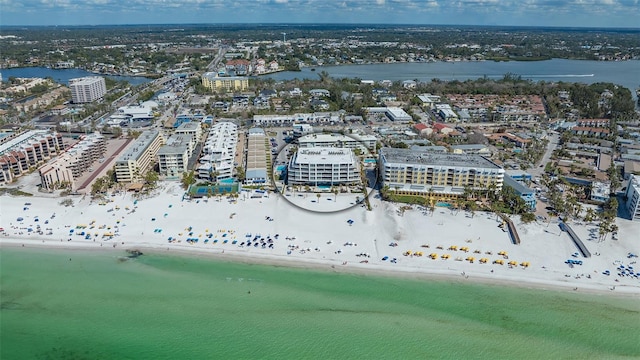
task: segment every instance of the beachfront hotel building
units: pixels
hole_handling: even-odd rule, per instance
[[[207,72],[202,77],[202,85],[207,88],[214,91],[223,91],[227,92],[238,91],[243,91],[249,88],[249,82],[248,77],[235,76],[225,77],[219,77],[217,73],[213,72]]]
[[[218,181],[232,178],[235,167],[235,157],[238,139],[238,126],[230,122],[221,122],[216,124],[210,129],[206,140],[202,149],[202,155],[199,160],[199,164],[197,168],[198,178],[211,181]]]
[[[640,175],[630,175],[625,196],[627,200],[625,204],[626,210],[629,212],[631,220],[640,221]]]
[[[355,149],[359,149],[364,152],[371,151],[375,153],[377,138],[372,135],[362,135],[356,134],[350,135],[315,133],[311,134],[308,134],[299,138],[298,143],[300,148],[323,147],[334,147]]]
[[[158,158],[159,174],[167,178],[177,178],[187,171],[189,159],[193,152],[195,147],[195,143],[190,134],[174,134],[169,137],[164,145],[158,150]]]
[[[0,184],[4,185],[12,182],[16,178],[20,176],[39,165],[61,151],[64,147],[62,136],[60,133],[52,132],[45,130],[33,130],[20,133],[16,133],[2,138],[0,141]]]
[[[289,163],[287,171],[287,181],[289,185],[331,186],[336,185],[356,185],[361,183],[360,170],[359,162],[352,149],[340,148],[314,147],[316,148],[301,148],[294,154]]]
[[[115,171],[116,181],[123,183],[132,183],[141,181],[145,173],[152,168],[157,158],[158,151],[164,143],[164,139],[161,133],[156,130],[147,130],[142,133],[133,143],[129,145],[123,154],[116,160]]]
[[[68,149],[60,156],[41,167],[39,171],[42,189],[53,190],[59,188],[63,185],[69,184],[72,191],[77,190],[76,181],[79,177],[89,169],[94,162],[103,157],[106,151],[106,140],[102,134],[97,132],[85,136],[78,142]]]
[[[463,194],[465,187],[475,190],[483,190],[494,189],[499,192],[502,188],[504,179],[504,169],[487,159],[479,155],[450,154],[446,153],[442,154],[410,149],[382,148],[379,152],[379,161],[380,171],[384,186],[398,194],[406,195],[429,196],[434,200],[454,198]]]
[[[69,80],[69,86],[71,91],[73,103],[90,103],[103,97],[107,91],[104,77],[94,76],[89,77],[75,78]]]

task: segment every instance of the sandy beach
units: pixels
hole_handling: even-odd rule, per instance
[[[451,281],[470,281],[547,289],[563,288],[569,291],[602,292],[618,295],[640,295],[640,281],[634,271],[637,258],[627,255],[640,253],[637,235],[640,231],[640,224],[618,218],[618,238],[598,242],[596,224],[570,224],[594,256],[586,259],[575,255],[578,251],[568,235],[560,230],[557,222],[522,224],[517,216],[513,218],[521,239],[521,245],[514,245],[494,214],[481,212],[473,214],[438,207],[433,213],[415,206],[409,209],[371,196],[372,212],[361,206],[348,208],[354,196],[323,194],[319,200],[314,194],[296,201],[310,203],[302,208],[294,206],[279,194],[266,194],[261,197],[245,191],[237,199],[222,197],[197,200],[182,200],[183,192],[177,183],[165,183],[158,195],[136,201],[131,194],[119,194],[104,201],[92,201],[89,196],[72,198],[75,205],[67,207],[60,204],[62,198],[0,196],[0,246],[12,246],[93,249],[138,249],[142,251],[212,256],[226,260],[395,276],[445,279]],[[580,260],[583,264],[569,265],[565,260]],[[327,212],[336,207],[349,209],[339,212]]]

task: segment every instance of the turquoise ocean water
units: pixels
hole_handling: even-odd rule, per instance
[[[411,280],[222,262],[210,259],[147,254],[135,260],[120,261],[121,253],[28,249],[3,249],[0,258],[0,359],[7,359],[405,359],[498,359],[513,358],[536,359],[607,359],[640,357],[640,302],[635,299],[608,296],[420,280]]]

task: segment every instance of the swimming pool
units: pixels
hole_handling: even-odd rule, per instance
[[[449,203],[445,202],[438,202],[437,201],[436,206],[441,207],[448,207],[446,208],[453,206]]]

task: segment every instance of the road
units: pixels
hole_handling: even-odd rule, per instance
[[[226,50],[224,47],[220,47],[216,56],[209,64],[207,67],[207,71],[212,72],[213,72],[217,71],[218,65],[222,60],[223,59],[226,52]]]
[[[559,135],[554,132],[549,137],[549,141],[545,152],[540,162],[538,162],[534,168],[528,170],[532,177],[536,177],[541,176],[544,172],[545,166],[551,158],[552,153],[556,148],[558,144],[559,140]]]

